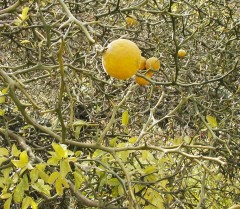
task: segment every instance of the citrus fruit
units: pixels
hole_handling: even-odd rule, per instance
[[[186,52],[185,50],[181,49],[179,50],[177,55],[179,56],[177,57],[184,58],[185,57],[187,53]]]
[[[149,83],[149,81],[144,78],[140,77],[141,76],[136,76],[135,78],[135,82],[142,86],[150,84]],[[146,78],[151,78],[152,74],[152,72],[147,72],[145,75]]]
[[[139,70],[143,70],[146,69],[146,58],[142,56],[141,57],[140,63]]]
[[[136,73],[139,68],[141,57],[141,52],[137,45],[133,42],[129,40],[125,39],[119,39],[112,41],[107,47],[107,48],[104,52],[102,57],[102,61],[103,67],[107,74],[113,77],[121,80],[125,80],[130,78],[131,77]]]
[[[137,18],[133,15],[128,15],[130,16],[126,17],[126,19],[125,19],[128,26],[134,26],[138,24]]]
[[[149,70],[150,69],[151,70],[158,71],[160,68],[160,63],[159,59],[155,57],[152,57],[146,60],[146,69]]]

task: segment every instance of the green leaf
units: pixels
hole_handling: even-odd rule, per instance
[[[11,202],[12,200],[12,196],[6,200],[4,204],[4,209],[10,209]]]
[[[60,175],[60,173],[56,171],[57,172],[54,172],[49,176],[48,181],[49,184],[53,184],[57,179]]]
[[[11,153],[14,157],[18,157],[21,152],[20,149],[19,151],[15,144],[12,145]]]
[[[122,125],[127,126],[129,121],[129,116],[128,111],[124,111],[122,115]]]
[[[208,123],[212,128],[216,128],[218,125],[215,117],[208,115],[206,117]]]

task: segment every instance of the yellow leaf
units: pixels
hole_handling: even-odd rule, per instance
[[[5,112],[5,110],[1,109],[0,110],[0,116],[4,116]]]
[[[124,111],[122,115],[122,125],[127,126],[128,125],[129,117],[128,111]]]
[[[53,143],[52,146],[54,150],[58,156],[58,157],[62,158],[67,157],[68,151],[67,153],[66,145]]]
[[[15,187],[14,192],[13,196],[14,195],[13,197],[15,202],[17,203],[21,203],[24,196],[24,190],[22,186],[23,186],[23,181],[22,181]]]
[[[215,117],[208,115],[206,117],[208,123],[212,128],[216,128],[218,125]]]
[[[4,205],[4,209],[10,209],[11,201],[12,201],[12,197],[11,197],[5,201]]]
[[[145,168],[144,171],[145,174],[149,174],[155,172],[157,170],[156,166],[149,166]]]
[[[23,168],[28,164],[19,160],[13,160],[11,161],[15,167],[19,168]]]
[[[0,95],[0,104],[1,104],[5,103],[6,99],[6,96]]]
[[[32,183],[36,181],[37,181],[38,177],[38,171],[36,168],[30,171],[30,178]]]
[[[117,137],[114,138],[109,141],[110,148],[111,147],[115,147],[116,145],[116,143],[118,139]]]
[[[20,161],[23,163],[28,163],[29,159],[28,161],[28,155],[26,150],[25,149],[22,153],[21,151],[20,157]]]
[[[65,178],[61,178],[61,182],[62,184],[65,188],[69,188],[69,185],[66,179]]]
[[[75,190],[78,190],[80,188],[81,184],[83,181],[84,180],[81,174],[75,171],[74,173],[75,185]]]
[[[56,171],[57,172],[54,172],[49,176],[48,181],[49,184],[53,184],[60,175],[60,173]]]
[[[1,91],[3,95],[6,94],[7,94],[8,88],[5,88],[1,90]]]
[[[128,143],[134,144],[137,140],[137,138],[135,137],[131,137],[128,141],[130,142]]]
[[[58,165],[58,163],[60,159],[57,157],[51,157],[53,158],[49,158],[47,162],[47,164],[52,165]]]
[[[13,195],[10,193],[5,193],[1,195],[0,198],[3,199],[7,199],[11,197]]]
[[[29,18],[28,11],[29,11],[29,7],[24,7],[22,11],[22,15],[21,13],[19,16],[15,21],[15,25],[17,25],[17,26],[21,24],[21,23]]]
[[[148,151],[147,150],[143,150],[142,153],[142,160],[146,160],[148,156]]]
[[[176,12],[178,9],[178,3],[173,3],[171,6],[171,10],[172,12]]]
[[[60,172],[62,177],[65,177],[68,173],[72,171],[70,166],[68,160],[64,160],[60,162]]]
[[[42,179],[38,179],[38,181],[36,183],[32,184],[33,189],[37,190],[37,191],[46,195],[49,197],[51,196],[50,191],[52,189],[49,185],[45,185],[43,180]]]
[[[21,151],[18,150],[15,144],[12,145],[11,153],[14,157],[18,157],[21,152]]]
[[[29,7],[24,7],[22,11],[22,15],[21,16],[22,20],[24,20],[28,18],[28,15]]]
[[[8,156],[9,154],[8,150],[5,148],[0,148],[0,156]]]
[[[58,178],[56,181],[55,186],[57,194],[60,196],[63,194],[63,189],[61,180]]]
[[[30,43],[32,43],[28,40],[24,40],[20,42],[21,44]]]
[[[48,180],[49,176],[43,171],[42,170],[38,170],[38,174],[40,178],[46,182],[48,182]]]
[[[22,188],[25,190],[23,191],[28,191],[29,190],[29,186],[27,174],[24,174],[23,178],[22,179]]]
[[[31,197],[31,201],[30,204],[32,208],[33,209],[38,209],[38,205]]]
[[[22,204],[22,209],[26,209],[30,206],[31,198],[28,196],[27,196],[23,199]]]

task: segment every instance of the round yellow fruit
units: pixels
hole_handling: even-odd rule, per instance
[[[179,50],[177,55],[179,56],[177,57],[184,58],[185,57],[187,53],[186,52],[185,50],[181,49]]]
[[[139,70],[145,70],[146,68],[146,58],[142,56],[141,57],[140,63]]]
[[[146,69],[149,70],[150,69],[151,70],[158,71],[160,68],[160,63],[159,59],[155,57],[152,57],[146,60]]]
[[[130,16],[126,17],[126,19],[125,19],[128,26],[134,26],[138,24],[137,18],[133,15],[128,15]]]
[[[135,82],[142,86],[150,84],[149,83],[149,81],[144,78],[137,76],[135,78]],[[146,78],[151,78],[152,74],[152,72],[147,72],[145,75]]]
[[[141,59],[141,52],[137,45],[133,42],[129,40],[125,39],[119,39],[112,41],[107,47],[107,48],[104,52],[102,57],[102,61],[103,67],[106,73],[112,77],[122,80],[125,80],[130,78],[136,73],[139,68]]]

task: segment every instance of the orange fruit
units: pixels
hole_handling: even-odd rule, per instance
[[[133,15],[128,15],[130,16],[126,17],[126,19],[125,19],[128,26],[134,26],[138,24],[137,18]]]
[[[159,59],[155,57],[152,57],[146,60],[146,69],[149,70],[150,69],[151,70],[158,71],[160,68],[160,63]]]
[[[179,50],[177,55],[179,56],[177,57],[184,58],[185,57],[187,53],[186,52],[185,50],[181,49]]]
[[[142,86],[150,84],[149,83],[149,81],[144,78],[137,76],[135,78],[135,82]],[[152,72],[147,72],[145,75],[146,78],[151,78],[152,74]]]
[[[139,70],[143,70],[146,69],[146,58],[142,56],[141,57],[140,63]]]
[[[106,73],[112,77],[122,80],[124,80],[128,79],[134,75],[137,71],[139,68],[140,63],[141,59],[141,52],[137,45],[133,42],[129,40],[125,39],[119,39],[112,41],[107,47],[107,48],[104,52],[102,57],[102,61],[103,67]]]

